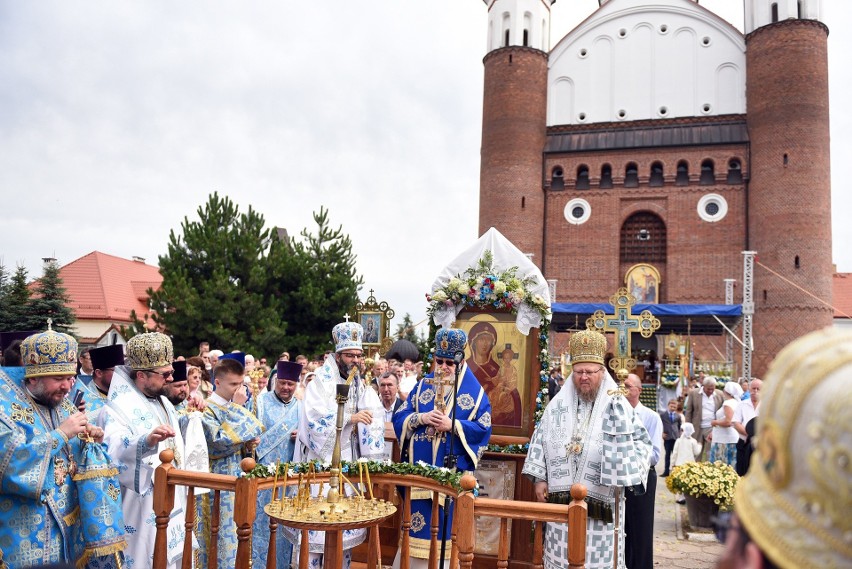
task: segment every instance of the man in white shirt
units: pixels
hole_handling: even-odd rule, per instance
[[[662,454],[663,442],[662,438],[663,428],[660,416],[654,411],[644,406],[639,400],[642,389],[641,379],[636,374],[629,374],[624,384],[627,393],[625,397],[633,408],[648,432],[653,446],[645,492],[639,496],[632,491],[626,492],[625,527],[625,561],[628,569],[653,569],[653,533],[655,496],[657,481],[655,467]]]
[[[745,475],[748,470],[751,454],[751,441],[747,434],[746,427],[751,420],[758,416],[758,412],[757,408],[760,400],[760,394],[762,386],[762,380],[758,378],[753,378],[749,384],[748,389],[750,397],[742,401],[735,411],[732,421],[733,426],[739,435],[739,441],[737,444],[737,470],[740,475]]]

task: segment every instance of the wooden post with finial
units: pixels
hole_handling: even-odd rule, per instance
[[[153,560],[153,567],[165,568],[168,563],[167,547],[168,549],[167,536],[168,525],[174,506],[174,499],[175,493],[174,486],[168,485],[168,473],[173,469],[174,451],[170,449],[166,449],[158,453],[161,465],[156,468],[154,478],[154,500],[153,505],[156,529]]]
[[[251,548],[252,526],[256,515],[257,493],[258,482],[256,478],[252,478],[245,476],[239,476],[236,481],[234,496],[234,519],[238,541],[235,567],[250,567],[251,561]],[[256,461],[251,458],[244,458],[239,465],[244,473],[250,472],[256,465]]]
[[[585,566],[586,550],[586,535],[588,511],[588,507],[585,501],[587,493],[587,489],[583,484],[577,483],[572,485],[570,491],[572,500],[569,505],[568,522],[569,533],[568,556],[569,569],[583,569]]]
[[[475,497],[473,491],[477,484],[475,477],[466,473],[460,480],[462,491],[457,498],[455,502],[454,517],[458,516],[458,525],[466,527],[473,527],[475,523],[474,516]],[[471,569],[473,560],[475,544],[475,531],[459,533],[457,544],[459,565],[461,569]]]

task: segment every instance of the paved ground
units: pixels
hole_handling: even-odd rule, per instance
[[[675,503],[675,496],[665,487],[665,479],[660,477],[658,480],[655,507],[654,548],[654,566],[665,568],[702,569],[713,569],[723,547],[710,531],[692,531],[688,526],[686,507]]]

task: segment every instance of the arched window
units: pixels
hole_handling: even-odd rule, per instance
[[[740,159],[733,158],[729,160],[727,178],[726,182],[729,184],[739,184],[743,182]]]
[[[702,185],[712,185],[715,183],[715,179],[714,164],[712,160],[707,159],[702,162],[701,167],[701,174],[699,182]]]
[[[632,162],[628,163],[625,169],[624,187],[638,187],[638,166]]]
[[[551,190],[564,190],[564,175],[563,170],[561,166],[556,166],[552,169],[551,178]]]
[[[662,263],[666,261],[666,227],[662,219],[654,213],[647,211],[641,211],[635,213],[626,219],[621,228],[620,241],[620,259],[622,263]]]
[[[508,47],[510,44],[509,45],[510,37],[510,32],[507,28],[504,33],[504,47]]]
[[[523,46],[528,48],[529,44],[529,30],[525,29],[524,31],[523,29]]]
[[[663,176],[663,164],[660,162],[654,162],[651,166],[649,184],[650,186],[655,187],[663,186],[664,179]]]
[[[590,188],[589,175],[589,170],[588,166],[584,165],[580,165],[577,170],[576,189],[581,190],[585,190]]]
[[[599,186],[602,189],[608,189],[613,187],[612,172],[612,167],[608,164],[604,164],[601,169],[601,176]]]
[[[689,183],[688,162],[682,160],[678,162],[677,167],[675,183],[676,186],[687,186]]]
[[[778,4],[776,3],[772,3],[771,6],[771,22],[774,23],[778,22],[779,17],[778,14]]]

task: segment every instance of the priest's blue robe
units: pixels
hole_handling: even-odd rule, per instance
[[[13,569],[64,562],[75,563],[83,553],[85,545],[80,527],[80,497],[72,477],[78,466],[83,463],[84,442],[77,436],[69,440],[57,427],[77,410],[67,398],[54,409],[36,403],[24,386],[24,367],[0,368],[0,515],[0,566]],[[115,567],[112,558],[92,558],[86,567]],[[114,527],[104,527],[104,541],[124,540]],[[120,514],[120,503],[113,499],[112,507],[103,508],[104,515]],[[99,496],[91,496],[89,500],[99,500]]]
[[[209,456],[211,473],[237,476],[241,475],[240,464],[243,457],[244,444],[260,436],[263,431],[263,427],[256,417],[243,406],[225,401],[214,393],[207,401],[202,420]],[[233,516],[234,512],[234,495],[230,492],[221,492],[220,497],[220,520],[218,540],[218,569],[233,569],[236,558],[238,540]],[[198,567],[208,567],[208,551],[210,540],[211,507],[213,500],[212,494],[206,494],[198,498],[199,510],[197,533],[200,548]]]
[[[473,472],[487,447],[491,432],[491,406],[487,395],[467,365],[462,364],[458,394],[455,398],[451,384],[444,389],[445,413],[450,417],[455,404],[456,419],[452,430],[453,450],[457,457],[457,470]],[[435,386],[429,383],[434,374],[429,374],[414,387],[408,398],[393,416],[394,429],[400,442],[402,460],[411,463],[421,462],[441,467],[449,451],[451,437],[446,432],[444,437],[430,436],[425,425],[420,424],[419,415],[431,411],[435,408],[436,395]],[[412,557],[428,559],[431,534],[432,491],[416,491],[412,492],[410,542],[410,553]],[[443,540],[441,524],[443,517],[443,505],[439,508],[438,539]],[[452,524],[452,507],[448,514],[447,535]]]
[[[260,444],[256,450],[256,462],[274,468],[280,461],[282,465],[293,461],[296,440],[292,435],[297,431],[302,408],[302,402],[293,398],[286,404],[273,392],[265,391],[258,395],[257,402],[259,418],[266,431],[260,436]],[[265,567],[270,535],[269,518],[264,512],[264,508],[272,499],[272,490],[264,490],[259,493],[257,503],[256,518],[253,529],[252,557],[254,567]],[[289,568],[292,553],[292,545],[286,538],[280,525],[276,534],[276,567]]]

